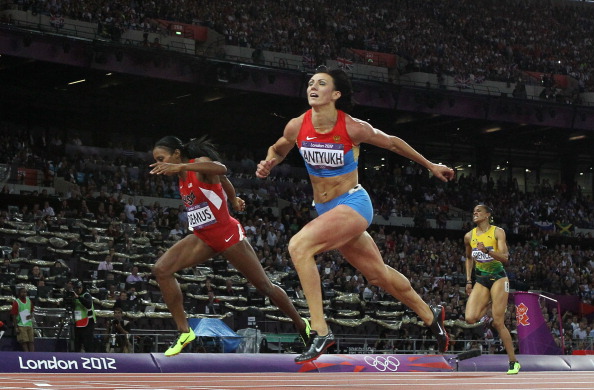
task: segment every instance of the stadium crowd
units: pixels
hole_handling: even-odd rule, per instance
[[[435,218],[440,227],[445,227],[445,221],[453,218],[453,209],[468,210],[468,205],[481,201],[498,205],[497,222],[511,233],[532,234],[546,241],[546,235],[557,234],[573,235],[572,230],[563,227],[594,228],[594,202],[578,185],[559,182],[553,184],[545,178],[530,191],[520,189],[515,178],[495,180],[487,175],[460,174],[453,183],[436,183],[418,166],[393,164],[377,170],[367,170],[361,181],[370,191],[376,214],[385,217],[415,217],[415,227],[428,227],[427,220]],[[77,135],[44,137],[6,122],[0,124],[0,162],[12,165],[13,180],[24,181],[23,175],[16,177],[18,166],[43,171],[43,185],[51,186],[56,177],[77,185],[73,194],[64,194],[71,199],[92,200],[98,192],[100,198],[114,198],[99,211],[99,218],[118,215],[113,205],[126,201],[123,196],[154,196],[164,198],[179,198],[177,183],[169,177],[151,175],[143,168],[151,162],[149,153],[128,152],[135,146],[113,145],[113,153],[86,154],[75,149],[73,153],[66,153],[66,146],[80,146],[81,142]],[[268,198],[281,197],[296,205],[296,209],[309,208],[310,192],[304,170],[287,164],[279,167],[271,181],[260,181],[253,176],[256,161],[247,150],[234,149],[226,154],[231,177],[238,187],[248,189],[252,198],[267,206]],[[148,212],[148,222],[152,222],[154,213]],[[591,239],[591,233],[577,234]],[[148,150],[148,145],[137,146]],[[542,229],[543,223],[550,229]],[[143,214],[134,218],[145,218]],[[142,205],[148,209],[152,205]]]
[[[207,26],[222,34],[228,44],[313,57],[318,64],[327,59],[347,58],[354,61],[359,59],[346,49],[358,49],[399,55],[406,66],[402,71],[421,71],[480,80],[484,79],[517,82],[520,70],[572,76],[576,81],[580,92],[594,90],[591,32],[594,28],[594,6],[582,2],[549,0],[545,4],[537,0],[522,1],[512,0],[479,2],[450,0],[444,1],[433,0],[420,3],[408,0],[367,2],[360,0],[340,2],[309,0],[291,4],[275,0],[248,1],[231,4],[212,0],[198,1],[181,0],[175,2],[159,0],[148,2],[128,2],[116,0],[101,2],[90,0],[75,2],[65,1],[13,0],[19,7],[62,17],[97,23],[117,39],[126,29],[160,32],[161,27],[155,19],[163,19]]]
[[[362,181],[374,199],[377,215],[414,217],[415,225],[408,228],[372,224],[370,231],[382,252],[385,262],[405,274],[426,302],[445,305],[454,340],[480,338],[486,348],[497,350],[497,343],[487,342],[475,330],[455,325],[463,323],[466,298],[463,288],[465,283],[463,233],[471,228],[468,222],[458,234],[437,238],[427,224],[429,218],[446,221],[451,218],[450,207],[466,208],[478,201],[496,204],[497,224],[508,230],[511,261],[506,268],[513,288],[539,290],[552,294],[577,296],[582,303],[592,304],[594,300],[594,249],[548,240],[571,231],[544,231],[533,225],[538,221],[570,221],[580,227],[591,228],[593,201],[576,191],[559,191],[563,185],[544,183],[533,191],[521,191],[511,183],[485,181],[472,176],[460,177],[448,184],[435,183],[425,173],[411,166],[389,175],[384,172],[362,176]],[[51,197],[43,186],[23,198],[27,202],[16,212],[1,211],[0,228],[12,229],[15,222],[30,223],[35,235],[58,230],[65,224],[80,232],[79,222],[93,220],[101,229],[87,228],[84,242],[108,242],[109,249],[94,254],[98,270],[110,271],[116,266],[122,273],[104,277],[115,282],[103,285],[102,298],[111,303],[136,297],[136,288],[117,293],[117,286],[131,277],[150,279],[150,266],[169,245],[187,234],[187,216],[182,206],[164,207],[157,201],[149,205],[137,199],[144,195],[166,199],[179,197],[176,183],[166,177],[148,175],[149,156],[145,159],[122,154],[122,150],[111,149],[105,156],[65,153],[68,146],[80,146],[82,141],[73,134],[66,139],[56,136],[47,141],[3,122],[0,140],[2,163],[37,169],[43,172],[43,184],[51,186],[56,178],[72,183],[75,191]],[[231,179],[246,202],[246,212],[235,216],[243,223],[247,236],[266,270],[271,274],[282,275],[280,280],[292,293],[295,274],[287,250],[288,239],[311,219],[311,194],[296,168],[282,167],[274,179],[263,182],[253,178],[255,163],[245,151],[226,158]],[[318,256],[324,292],[330,300],[336,292],[358,296],[363,306],[389,300],[389,295],[371,285],[335,251]],[[572,338],[586,339],[594,337],[593,324],[587,317],[573,318],[574,313],[565,312],[565,336],[569,350]],[[13,247],[5,252],[5,263],[2,272],[9,270],[11,261],[21,258],[28,244],[6,237],[5,242]],[[45,286],[46,280],[37,267],[19,263],[23,267],[31,268],[26,281],[35,286]],[[89,280],[88,265],[76,259],[69,265],[72,276]],[[398,338],[422,338],[422,327],[405,325],[398,333]],[[544,307],[552,333],[559,332],[554,310]],[[510,329],[515,329],[514,305],[510,304],[506,320]],[[143,253],[142,262],[149,265],[136,264],[129,256]],[[138,241],[151,240],[149,250],[137,248]],[[11,196],[11,185],[5,185],[1,194]],[[124,304],[124,308],[135,311],[138,305]],[[210,299],[226,294],[217,289]],[[491,338],[493,331],[487,325],[485,334]],[[14,175],[9,180],[18,183],[19,175]],[[220,310],[211,304],[211,313]],[[382,177],[391,178],[389,184]]]

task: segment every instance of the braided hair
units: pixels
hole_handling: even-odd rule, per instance
[[[154,146],[166,149],[172,154],[174,153],[176,149],[180,151],[181,157],[189,160],[201,157],[207,157],[214,161],[220,161],[221,159],[219,154],[216,149],[215,145],[210,141],[206,135],[204,135],[199,138],[192,139],[188,142],[184,144],[178,137],[172,136],[166,136],[157,141]]]

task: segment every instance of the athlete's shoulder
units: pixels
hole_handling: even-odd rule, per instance
[[[295,142],[299,135],[304,122],[305,113],[297,117],[293,118],[289,121],[285,127],[283,135],[284,138],[291,143]]]
[[[372,128],[372,126],[367,122],[363,120],[354,117],[347,113],[343,112],[344,118],[347,125],[364,127],[368,127]]]
[[[372,126],[367,122],[363,120],[353,117],[345,113],[345,125],[347,133],[352,141],[355,145],[359,145],[361,143],[366,143],[376,135],[380,132]]]
[[[502,228],[497,226],[493,226],[494,228],[493,230],[495,234],[500,234],[501,236],[501,234],[505,235],[505,230]]]
[[[286,130],[299,130],[301,127],[305,119],[306,113],[303,114],[297,117],[290,119],[286,126]]]

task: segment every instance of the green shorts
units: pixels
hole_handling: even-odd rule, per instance
[[[476,270],[476,282],[484,286],[489,289],[490,289],[497,280],[508,277],[504,269],[499,271],[494,273],[484,273],[480,271]]]

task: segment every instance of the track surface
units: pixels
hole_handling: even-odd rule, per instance
[[[560,389],[594,389],[594,372],[577,372],[541,371],[539,372],[522,372],[518,375],[509,376],[504,373],[482,372],[474,372],[394,373],[387,374],[375,373],[275,373],[221,374],[215,373],[167,374],[0,374],[0,388],[4,390],[22,389],[73,390],[89,389],[94,390],[167,390],[186,389],[197,390],[270,389],[363,389],[425,389],[448,390],[495,389]]]

